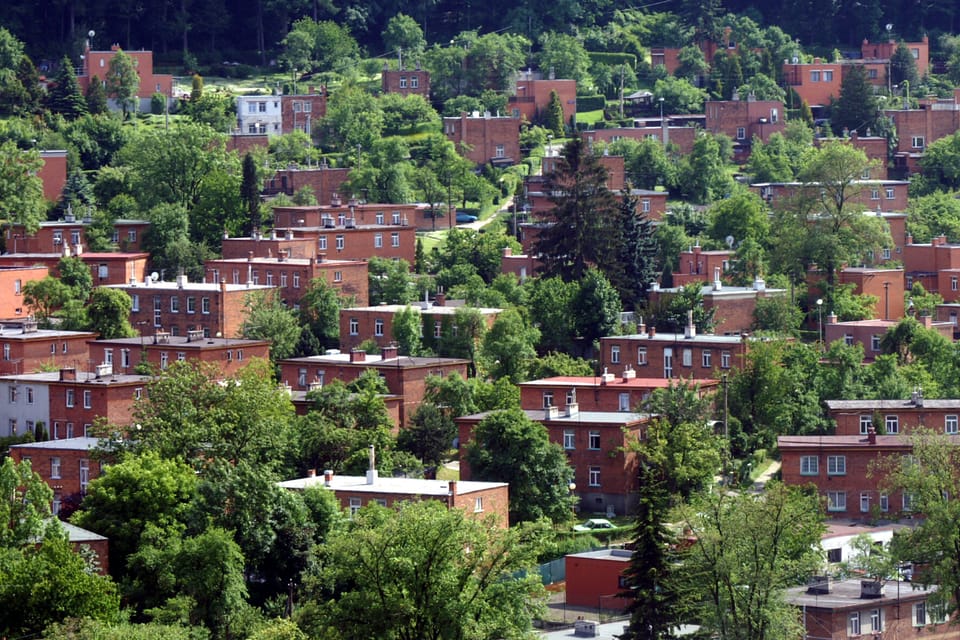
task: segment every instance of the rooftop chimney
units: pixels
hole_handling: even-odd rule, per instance
[[[378,473],[376,467],[375,449],[374,445],[369,445],[369,467],[366,473],[366,484],[371,485],[377,481],[378,477]]]
[[[721,270],[720,267],[715,267],[714,270],[713,291],[720,291],[722,288],[722,283],[720,278],[720,274]]]
[[[355,348],[350,351],[350,363],[359,362],[365,362],[366,353],[363,349]]]
[[[687,323],[684,334],[685,339],[692,339],[696,337],[696,329],[695,325],[693,321],[693,310],[688,310],[687,315]]]
[[[60,381],[76,381],[76,369],[72,367],[65,367],[60,369],[60,375],[59,377]]]
[[[398,346],[395,342],[381,348],[381,357],[383,360],[392,359],[398,357]]]
[[[331,486],[332,481],[333,477],[333,470],[324,470],[324,485],[328,487]]]

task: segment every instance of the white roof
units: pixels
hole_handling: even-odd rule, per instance
[[[315,477],[307,477],[278,483],[282,488],[300,490],[313,486],[325,486],[334,491],[381,493],[403,495],[441,497],[449,495],[450,483],[444,480],[433,480],[410,478],[376,477],[369,484],[365,476],[354,476],[334,475],[327,486],[322,474]],[[507,483],[468,481],[456,481],[456,491],[457,495],[489,490],[495,488],[508,486]]]

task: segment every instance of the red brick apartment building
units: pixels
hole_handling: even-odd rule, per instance
[[[517,117],[493,116],[487,113],[482,115],[475,112],[471,117],[464,113],[457,117],[443,117],[444,133],[450,141],[454,143],[461,155],[478,165],[489,163],[499,166],[507,166],[518,163],[521,158],[519,139],[521,120]]]
[[[897,180],[861,180],[853,183],[853,191],[850,204],[858,204],[874,214],[878,211],[901,212],[907,208],[909,182]],[[777,206],[781,200],[799,195],[805,189],[810,190],[810,194],[819,194],[819,187],[813,184],[807,185],[796,182],[790,183],[756,183],[749,185],[752,190],[773,206]]]
[[[302,167],[291,163],[286,168],[277,170],[272,177],[266,180],[262,194],[270,196],[282,193],[292,197],[300,188],[309,187],[318,202],[329,201],[333,195],[339,191],[342,185],[348,178],[350,168],[331,168],[325,165]]]
[[[83,252],[78,256],[90,269],[94,285],[121,284],[131,279],[142,280],[146,277],[149,253],[124,253],[120,252],[90,253]],[[64,254],[50,253],[8,253],[0,255],[0,270],[7,268],[38,269],[42,270],[44,275],[48,274],[58,277],[57,267]],[[4,287],[0,282],[0,288]]]
[[[12,459],[17,462],[29,460],[32,468],[53,490],[54,494],[52,509],[55,515],[67,515],[77,508],[86,494],[89,483],[101,475],[101,466],[93,452],[99,445],[99,439],[88,437],[76,437],[74,438],[12,445],[9,452]]]
[[[545,409],[555,406],[563,413],[569,404],[576,404],[581,411],[604,412],[634,412],[646,401],[654,390],[668,387],[673,381],[662,378],[637,378],[635,370],[628,365],[619,376],[606,372],[598,376],[585,377],[579,376],[559,376],[520,383],[520,404],[523,409]],[[698,387],[701,398],[719,385],[719,381],[712,379],[690,380],[690,382]]]
[[[385,507],[393,507],[402,502],[425,500],[439,500],[449,508],[462,510],[468,517],[483,519],[493,515],[499,527],[507,528],[509,524],[508,483],[430,480],[410,478],[383,478],[375,471],[368,471],[366,476],[340,476],[327,471],[323,476],[311,475],[307,477],[278,483],[283,488],[301,491],[312,486],[323,486],[334,492],[343,509],[348,509],[351,517],[362,508],[370,504],[378,504]]]
[[[715,134],[725,134],[733,141],[735,158],[738,163],[746,162],[749,157],[753,139],[757,138],[766,143],[774,133],[781,133],[785,130],[784,109],[782,102],[776,101],[757,100],[751,96],[744,96],[739,99],[727,101],[706,101],[705,106],[706,121],[705,130]]]
[[[701,379],[705,377],[714,377],[728,370],[739,368],[748,350],[749,340],[746,336],[734,335],[697,334],[688,327],[685,333],[659,333],[653,327],[647,328],[641,322],[639,334],[601,337],[601,362],[603,366],[628,365],[636,369],[637,375],[643,377],[688,378]]]
[[[235,375],[253,359],[270,359],[270,342],[266,340],[233,339],[204,336],[202,331],[192,331],[184,336],[173,336],[165,332],[158,332],[151,335],[145,333],[139,337],[104,340],[90,340],[89,345],[91,367],[103,364],[111,366],[114,371],[125,374],[133,373],[142,362],[150,364],[158,371],[163,370],[176,361],[199,361],[216,364],[223,377]]]
[[[608,609],[623,610],[629,604],[629,600],[617,596],[625,587],[623,573],[629,566],[632,554],[629,549],[598,549],[597,550],[565,555],[566,605],[594,609]]]
[[[403,259],[412,264],[415,258],[416,227],[404,221],[403,217],[399,217],[400,222],[394,223],[392,215],[387,219],[391,222],[360,225],[345,215],[334,217],[324,217],[315,225],[307,224],[306,218],[302,216],[293,220],[297,226],[289,227],[278,220],[274,225],[279,229],[292,228],[299,237],[311,239],[315,244],[317,257],[326,256],[340,260],[367,260],[373,256],[391,259]],[[290,213],[284,210],[281,215]]]
[[[390,70],[386,61],[381,74],[381,93],[398,93],[405,97],[411,95],[420,95],[429,101],[430,95],[430,75],[428,71],[422,69],[419,62],[416,62],[413,70],[405,69],[401,60],[399,70]]]
[[[340,343],[342,350],[354,349],[366,340],[372,339],[382,348],[393,343],[392,327],[394,316],[409,307],[419,311],[424,337],[427,342],[433,343],[455,330],[456,312],[463,306],[448,306],[442,297],[439,301],[415,303],[411,305],[384,305],[361,307],[353,307],[340,310]],[[484,319],[489,330],[503,309],[475,307],[475,309]]]
[[[898,46],[898,42],[892,39],[884,42],[871,43],[865,38],[861,45],[861,59],[868,62],[888,64]],[[911,54],[917,66],[917,72],[920,77],[924,76],[929,68],[929,39],[925,34],[920,42],[907,42],[903,43]]]
[[[132,298],[131,324],[141,333],[152,333],[162,330],[173,336],[185,336],[192,330],[202,331],[205,337],[221,335],[228,338],[239,338],[241,326],[246,316],[245,304],[250,294],[274,292],[276,287],[255,284],[201,283],[190,282],[187,276],[178,276],[175,282],[154,282],[147,278],[143,282],[107,286],[125,291]]]
[[[91,218],[85,217],[78,220],[74,214],[68,212],[61,220],[42,222],[36,234],[28,234],[22,225],[14,224],[7,228],[5,235],[7,252],[16,253],[54,253],[67,256],[67,250],[72,255],[82,254],[82,247],[87,245],[86,232],[92,222]],[[142,220],[127,220],[119,219],[114,222],[112,241],[121,252],[142,252],[142,241],[150,223]]]
[[[30,311],[23,301],[23,286],[29,282],[38,281],[46,277],[48,272],[44,266],[10,266],[2,260],[0,255],[0,318],[12,318],[26,316]]]
[[[174,79],[172,75],[166,74],[155,74],[153,68],[153,51],[123,51],[132,59],[140,80],[137,94],[142,108],[145,103],[148,109],[150,100],[154,93],[161,93],[169,99],[174,98]],[[89,50],[89,42],[82,58],[82,66],[76,77],[84,93],[95,76],[102,83],[109,70],[110,62],[120,49],[119,45],[114,44],[109,51],[99,51]]]
[[[455,373],[466,379],[469,361],[457,358],[399,356],[395,346],[382,348],[381,354],[377,355],[355,350],[349,352],[288,359],[279,362],[281,382],[295,391],[306,391],[336,379],[348,383],[359,377],[366,370],[375,370],[384,381],[390,393],[402,399],[398,416],[400,425],[406,425],[410,417],[422,403],[426,389],[426,377],[431,376],[445,377]]]
[[[314,279],[321,279],[345,296],[352,296],[357,302],[367,302],[369,298],[368,264],[364,260],[329,260],[322,258],[288,258],[285,250],[281,249],[277,257],[249,257],[245,259],[228,259],[208,260],[205,264],[207,281],[217,284],[224,281],[234,284],[263,284],[277,287],[282,301],[295,308],[299,306],[300,301]]]
[[[525,409],[524,413],[532,420],[543,424],[547,429],[550,441],[563,447],[574,472],[574,494],[579,498],[581,511],[614,514],[633,513],[637,498],[637,454],[631,450],[632,445],[643,439],[650,415],[625,412],[602,412],[580,411],[578,405],[569,402],[562,413],[556,405],[545,409]],[[466,448],[477,425],[494,412],[484,412],[456,418],[459,434],[460,478],[470,480],[471,472],[466,456]]]
[[[433,220],[426,204],[405,204],[369,203],[353,198],[344,200],[334,192],[329,205],[316,205],[296,207],[274,207],[274,226],[279,229],[296,230],[300,227],[345,227],[349,228],[370,227],[406,227],[412,225],[419,228],[431,228]]]
[[[611,143],[623,139],[641,140],[646,139],[663,140],[668,144],[675,145],[681,155],[686,155],[692,152],[699,128],[688,126],[673,126],[669,125],[665,129],[658,125],[627,127],[618,127],[584,131],[581,136],[590,144],[597,142]]]
[[[258,258],[279,256],[281,251],[285,251],[288,258],[316,258],[316,239],[295,234],[294,229],[289,228],[280,233],[275,229],[266,235],[256,230],[249,236],[231,238],[228,234],[224,235],[221,242],[221,254],[223,259],[245,259],[251,256]]]
[[[910,289],[915,282],[921,283],[928,292],[935,292],[942,296],[946,303],[960,302],[960,244],[948,243],[946,236],[939,236],[932,239],[930,243],[914,243],[911,236],[907,236],[902,258],[905,272],[905,288]]]
[[[311,135],[314,124],[326,115],[327,92],[325,87],[321,86],[318,91],[314,86],[309,86],[306,94],[281,95],[281,128],[283,135],[295,131],[301,131]]]
[[[38,173],[43,185],[44,198],[49,202],[56,202],[60,200],[67,177],[67,152],[63,150],[41,150],[40,155],[43,164]]]
[[[674,287],[682,287],[688,284],[698,282],[710,282],[715,276],[716,270],[720,269],[720,274],[726,274],[734,260],[734,251],[728,250],[704,251],[698,244],[685,251],[680,251],[678,261],[678,269],[673,272],[673,281]]]
[[[794,587],[787,590],[785,600],[796,608],[804,629],[803,638],[829,640],[852,640],[856,638],[894,638],[901,640],[920,638],[939,640],[955,637],[957,631],[930,597],[937,591],[936,587],[924,587],[918,583],[893,580],[884,581],[880,595],[865,590],[860,579],[833,581],[825,577],[821,580],[812,582],[806,587]]]
[[[715,312],[715,332],[723,335],[738,334],[750,331],[754,323],[754,313],[758,300],[773,297],[786,297],[787,291],[783,289],[767,289],[763,278],[757,278],[752,287],[741,287],[725,285],[720,279],[720,267],[714,267],[714,282],[701,288],[704,308]],[[648,303],[654,307],[668,305],[671,298],[681,293],[680,287],[662,288],[655,284],[648,291]]]
[[[860,344],[864,351],[864,362],[871,362],[882,353],[881,340],[888,330],[897,325],[899,319],[875,319],[859,321],[837,322],[836,316],[832,314],[827,318],[823,327],[825,344],[830,344],[841,339],[846,345]],[[935,329],[945,337],[952,340],[955,326],[948,321],[935,322],[930,316],[922,316],[918,319],[924,327]]]
[[[522,119],[532,123],[539,121],[549,105],[551,93],[556,91],[563,110],[563,122],[568,125],[572,123],[576,112],[576,96],[577,84],[575,80],[566,79],[540,78],[538,73],[527,71],[519,73],[516,85],[515,95],[508,97],[508,109],[513,117]]]
[[[904,272],[902,268],[894,269],[883,269],[863,267],[845,267],[838,274],[838,284],[854,284],[853,293],[859,295],[865,294],[875,296],[877,301],[873,309],[873,316],[886,320],[892,320],[902,318],[905,312],[904,297]]]
[[[897,147],[894,153],[894,166],[905,177],[920,170],[919,162],[929,145],[944,137],[951,135],[960,128],[960,89],[954,89],[952,97],[946,98],[927,97],[919,99],[919,109],[902,109],[890,108],[884,110],[884,115],[892,119],[898,132]]]
[[[840,62],[827,62],[819,58],[814,58],[813,63],[804,63],[794,62],[784,63],[782,68],[784,83],[791,88],[811,107],[824,107],[830,104],[831,99],[839,96],[844,64]]]
[[[25,319],[21,321],[0,323],[0,375],[29,373],[53,367],[85,367],[89,359],[88,341],[98,337],[92,332],[45,330],[38,329],[36,321]]]

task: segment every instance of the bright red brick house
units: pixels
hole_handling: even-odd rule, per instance
[[[159,93],[171,100],[174,96],[175,82],[173,76],[168,74],[155,74],[153,68],[153,51],[140,50],[123,52],[131,57],[140,79],[139,87],[136,95],[140,100],[141,110],[149,110],[150,100],[154,93]],[[115,57],[120,48],[117,44],[112,45],[110,51],[96,51],[89,49],[89,42],[82,58],[82,65],[77,77],[81,89],[85,92],[94,77],[103,82],[109,70],[111,60]]]
[[[516,84],[515,95],[508,97],[508,109],[513,117],[522,119],[532,123],[539,122],[549,103],[552,92],[556,91],[563,110],[563,121],[565,125],[570,125],[573,121],[576,111],[576,96],[577,84],[575,80],[564,79],[542,78],[536,73],[526,71],[520,73]]]

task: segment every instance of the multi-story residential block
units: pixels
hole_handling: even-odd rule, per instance
[[[877,301],[873,308],[873,316],[885,320],[892,320],[902,318],[905,311],[904,301],[905,283],[903,268],[887,269],[860,267],[844,267],[837,275],[838,283],[842,285],[847,284],[854,284],[853,293],[857,295],[869,295],[875,297]],[[892,256],[888,249],[883,255]]]
[[[144,50],[123,51],[132,59],[140,80],[136,96],[139,98],[139,110],[149,112],[151,97],[158,92],[170,100],[174,99],[175,82],[173,76],[168,74],[155,74],[153,68],[153,52]],[[92,81],[104,82],[112,60],[120,49],[119,45],[114,44],[109,51],[100,51],[90,50],[88,41],[82,59],[82,65],[76,77],[81,88],[85,93]],[[107,102],[116,109],[115,99]]]
[[[450,141],[454,143],[461,155],[478,165],[490,163],[496,166],[508,166],[519,162],[521,157],[519,144],[520,118],[478,113],[474,112],[472,115],[462,114],[458,117],[443,117],[444,133]]]
[[[849,201],[851,205],[857,205],[874,214],[879,210],[893,212],[903,212],[907,206],[909,182],[897,180],[859,180],[851,184]],[[750,188],[770,204],[775,207],[782,201],[804,195],[804,190],[808,191],[811,197],[819,197],[819,185],[792,182],[788,183],[751,183]]]
[[[581,411],[604,412],[636,412],[655,390],[667,388],[673,381],[663,378],[637,378],[635,370],[627,366],[619,376],[606,372],[598,376],[559,376],[520,383],[520,408],[533,410],[555,406],[563,413],[569,404],[576,404]],[[714,379],[690,380],[696,386],[701,397],[714,390],[721,383]]]
[[[692,152],[698,129],[694,127],[672,124],[665,115],[667,127],[663,127],[659,124],[649,124],[645,121],[641,121],[635,127],[618,127],[584,131],[582,135],[585,141],[589,144],[600,141],[608,143],[615,142],[621,139],[631,139],[635,140],[652,139],[675,145],[681,154],[686,155]]]
[[[282,130],[284,134],[299,130],[311,135],[315,123],[326,116],[327,88],[322,86],[318,89],[309,84],[307,94],[297,94],[281,96]],[[314,194],[319,198],[321,194]]]
[[[928,429],[946,435],[958,435],[957,418],[960,413],[960,399],[930,399],[922,397],[922,392],[917,391],[907,400],[888,400],[884,399],[862,400],[826,400],[829,417],[836,422],[836,435],[859,436],[868,435],[871,426],[879,433],[887,435],[908,435],[918,428]]]
[[[54,495],[52,506],[53,514],[66,516],[78,507],[91,481],[101,475],[101,464],[93,452],[99,445],[99,439],[90,437],[76,437],[69,439],[55,440],[18,444],[10,446],[10,457],[17,462],[28,460],[33,470],[53,489]]]
[[[11,321],[0,323],[0,375],[21,374],[62,367],[85,368],[89,360],[89,353],[87,342],[98,336],[92,332],[45,330],[38,329],[36,321],[25,319],[21,321]]]
[[[430,73],[421,68],[419,61],[415,62],[415,69],[405,69],[401,58],[398,70],[391,70],[385,61],[381,75],[381,93],[398,93],[405,97],[411,95],[420,95],[429,101],[430,93]]]
[[[579,508],[583,511],[616,514],[630,513],[635,507],[637,496],[637,455],[632,446],[643,439],[650,415],[629,412],[603,412],[581,411],[576,403],[568,403],[562,413],[556,405],[543,409],[527,409],[523,411],[531,420],[542,423],[547,429],[550,441],[563,447],[574,472],[574,493],[580,500]],[[460,479],[471,479],[471,470],[465,454],[477,425],[493,412],[485,412],[456,418],[459,434]]]
[[[882,42],[871,43],[866,37],[861,44],[861,59],[870,62],[878,62],[882,64],[888,64],[898,47],[899,43],[893,39]],[[904,42],[903,44],[908,50],[916,63],[918,76],[923,77],[929,69],[929,39],[925,34],[919,42]]]
[[[237,117],[238,131],[241,135],[245,134],[274,136],[283,134],[282,127],[281,95],[246,95],[237,97]]]
[[[652,327],[648,328],[641,323],[638,334],[605,337],[601,339],[601,363],[605,367],[632,366],[640,377],[686,378],[701,379],[707,377],[716,377],[741,366],[749,348],[749,339],[742,335],[697,334],[688,327],[685,333],[659,333]]]
[[[421,302],[410,305],[384,305],[361,307],[353,307],[340,310],[340,344],[342,349],[354,349],[366,340],[372,339],[382,348],[394,343],[392,328],[394,318],[397,313],[411,307],[419,311],[423,332],[423,342],[430,347],[437,346],[445,339],[457,334],[456,317],[458,310],[464,309],[462,305],[448,305],[442,293],[434,302]],[[501,308],[470,308],[479,313],[489,329],[502,311]]]
[[[840,62],[827,62],[820,58],[814,58],[811,63],[802,63],[798,61],[785,62],[782,69],[783,73],[784,83],[812,108],[826,107],[831,101],[839,96],[844,64]]]
[[[334,492],[343,509],[348,510],[351,517],[362,508],[370,504],[392,507],[402,502],[425,500],[437,500],[443,502],[450,509],[460,509],[469,517],[483,519],[493,516],[499,527],[506,528],[509,524],[508,483],[465,481],[450,481],[407,478],[380,477],[376,470],[369,470],[365,476],[340,476],[326,470],[322,477],[314,474],[307,477],[278,483],[283,488],[300,491],[313,486],[323,486]]]
[[[261,284],[196,283],[190,282],[187,276],[177,276],[176,282],[154,281],[147,277],[143,282],[106,286],[126,292],[132,299],[131,324],[143,335],[164,331],[173,336],[186,336],[191,331],[201,331],[204,337],[238,338],[247,312],[245,304],[251,294],[276,292],[276,286]]]
[[[67,150],[40,150],[40,157],[43,164],[38,174],[43,184],[44,197],[49,202],[56,202],[60,200],[67,177]]]
[[[907,236],[903,251],[902,257],[905,274],[905,289],[911,289],[914,283],[921,283],[928,292],[939,293],[947,303],[960,303],[960,244],[948,243],[946,236],[942,235],[931,239],[931,243],[914,243],[911,235]]]
[[[720,279],[721,267],[714,267],[714,278],[712,283],[701,288],[702,304],[705,309],[714,311],[715,325],[713,331],[723,335],[740,334],[750,331],[755,323],[755,311],[758,300],[774,297],[785,297],[788,292],[783,289],[768,289],[763,279],[757,276],[752,287],[742,287],[723,284]],[[683,292],[680,287],[662,288],[655,283],[647,291],[649,304],[655,307],[662,307],[669,304],[670,299]]]
[[[363,260],[330,260],[323,258],[288,258],[285,249],[280,249],[276,257],[255,257],[209,260],[205,264],[207,281],[216,284],[225,281],[236,285],[250,283],[277,287],[282,301],[293,308],[298,307],[301,299],[309,289],[314,279],[321,279],[342,294],[360,302],[368,302],[369,296],[368,263]]]
[[[513,117],[520,118],[529,122],[538,122],[545,112],[549,104],[552,92],[556,92],[562,106],[564,123],[569,125],[573,123],[576,111],[576,94],[577,84],[575,80],[565,79],[543,78],[537,73],[529,71],[521,71],[518,76],[514,95],[508,97],[508,109]]]
[[[834,581],[825,578],[806,586],[787,589],[785,600],[796,608],[798,616],[804,626],[803,637],[836,640],[852,640],[858,638],[894,638],[906,640],[921,638],[946,639],[952,635],[953,630],[945,609],[936,605],[933,597],[938,588],[911,582],[885,579],[877,594],[878,583],[856,579]]]
[[[30,309],[25,305],[23,295],[23,288],[27,283],[41,280],[47,276],[48,272],[44,266],[10,266],[0,257],[0,318],[14,318],[25,317],[30,313]]]
[[[78,256],[90,269],[94,285],[121,284],[130,280],[143,280],[146,276],[149,253],[101,252],[83,252]],[[56,253],[9,253],[0,255],[0,273],[12,268],[41,270],[44,275],[49,274],[59,278],[58,266],[63,255]],[[0,279],[0,290],[4,287]]]
[[[461,358],[399,356],[396,347],[391,345],[383,348],[379,355],[353,350],[348,353],[339,353],[287,359],[279,362],[281,382],[296,392],[304,392],[335,380],[351,382],[368,370],[375,370],[386,384],[390,394],[401,398],[402,403],[399,409],[399,425],[405,425],[422,402],[426,391],[426,380],[428,376],[444,377],[455,373],[466,379],[469,361]]]
[[[781,133],[785,130],[784,109],[782,101],[757,100],[752,96],[735,96],[733,100],[725,101],[709,101],[705,103],[706,124],[705,130],[715,134],[723,134],[733,140],[735,159],[739,164],[745,162],[749,157],[754,137],[766,143],[774,133]]]
[[[326,202],[331,200],[348,178],[350,169],[345,167],[335,168],[328,167],[324,162],[317,166],[310,166],[304,167],[292,164],[282,169],[278,169],[273,176],[265,181],[263,195],[272,196],[281,193],[291,196],[304,187],[308,187],[318,202]]]
[[[234,339],[203,335],[202,330],[194,330],[182,336],[173,336],[166,332],[157,332],[151,335],[146,330],[140,337],[103,340],[92,340],[89,344],[91,369],[101,364],[108,365],[118,374],[133,374],[143,362],[151,366],[156,371],[162,371],[175,361],[197,361],[215,364],[224,377],[235,375],[253,359],[270,359],[270,341],[263,340]]]
[[[900,321],[896,319],[876,319],[857,321],[838,322],[835,314],[829,314],[823,327],[825,343],[829,345],[836,341],[842,340],[847,346],[860,345],[864,350],[864,362],[871,362],[879,355],[883,354],[882,343],[884,335]],[[954,325],[949,322],[934,322],[930,316],[920,316],[921,324],[927,328],[935,329],[947,338],[952,340]]]
[[[673,283],[675,287],[682,287],[688,284],[698,282],[710,282],[715,276],[716,270],[720,268],[720,275],[726,274],[733,264],[735,251],[729,250],[704,251],[699,245],[699,240],[696,245],[679,253],[679,268],[673,272]]]
[[[6,251],[14,253],[53,253],[65,256],[69,250],[70,255],[82,254],[83,248],[87,243],[86,233],[93,221],[91,216],[87,215],[79,219],[69,209],[61,220],[41,222],[40,227],[35,234],[28,234],[22,225],[14,223],[5,230]],[[141,252],[144,235],[150,225],[149,221],[119,219],[114,222],[112,241],[120,251],[131,252]]]

